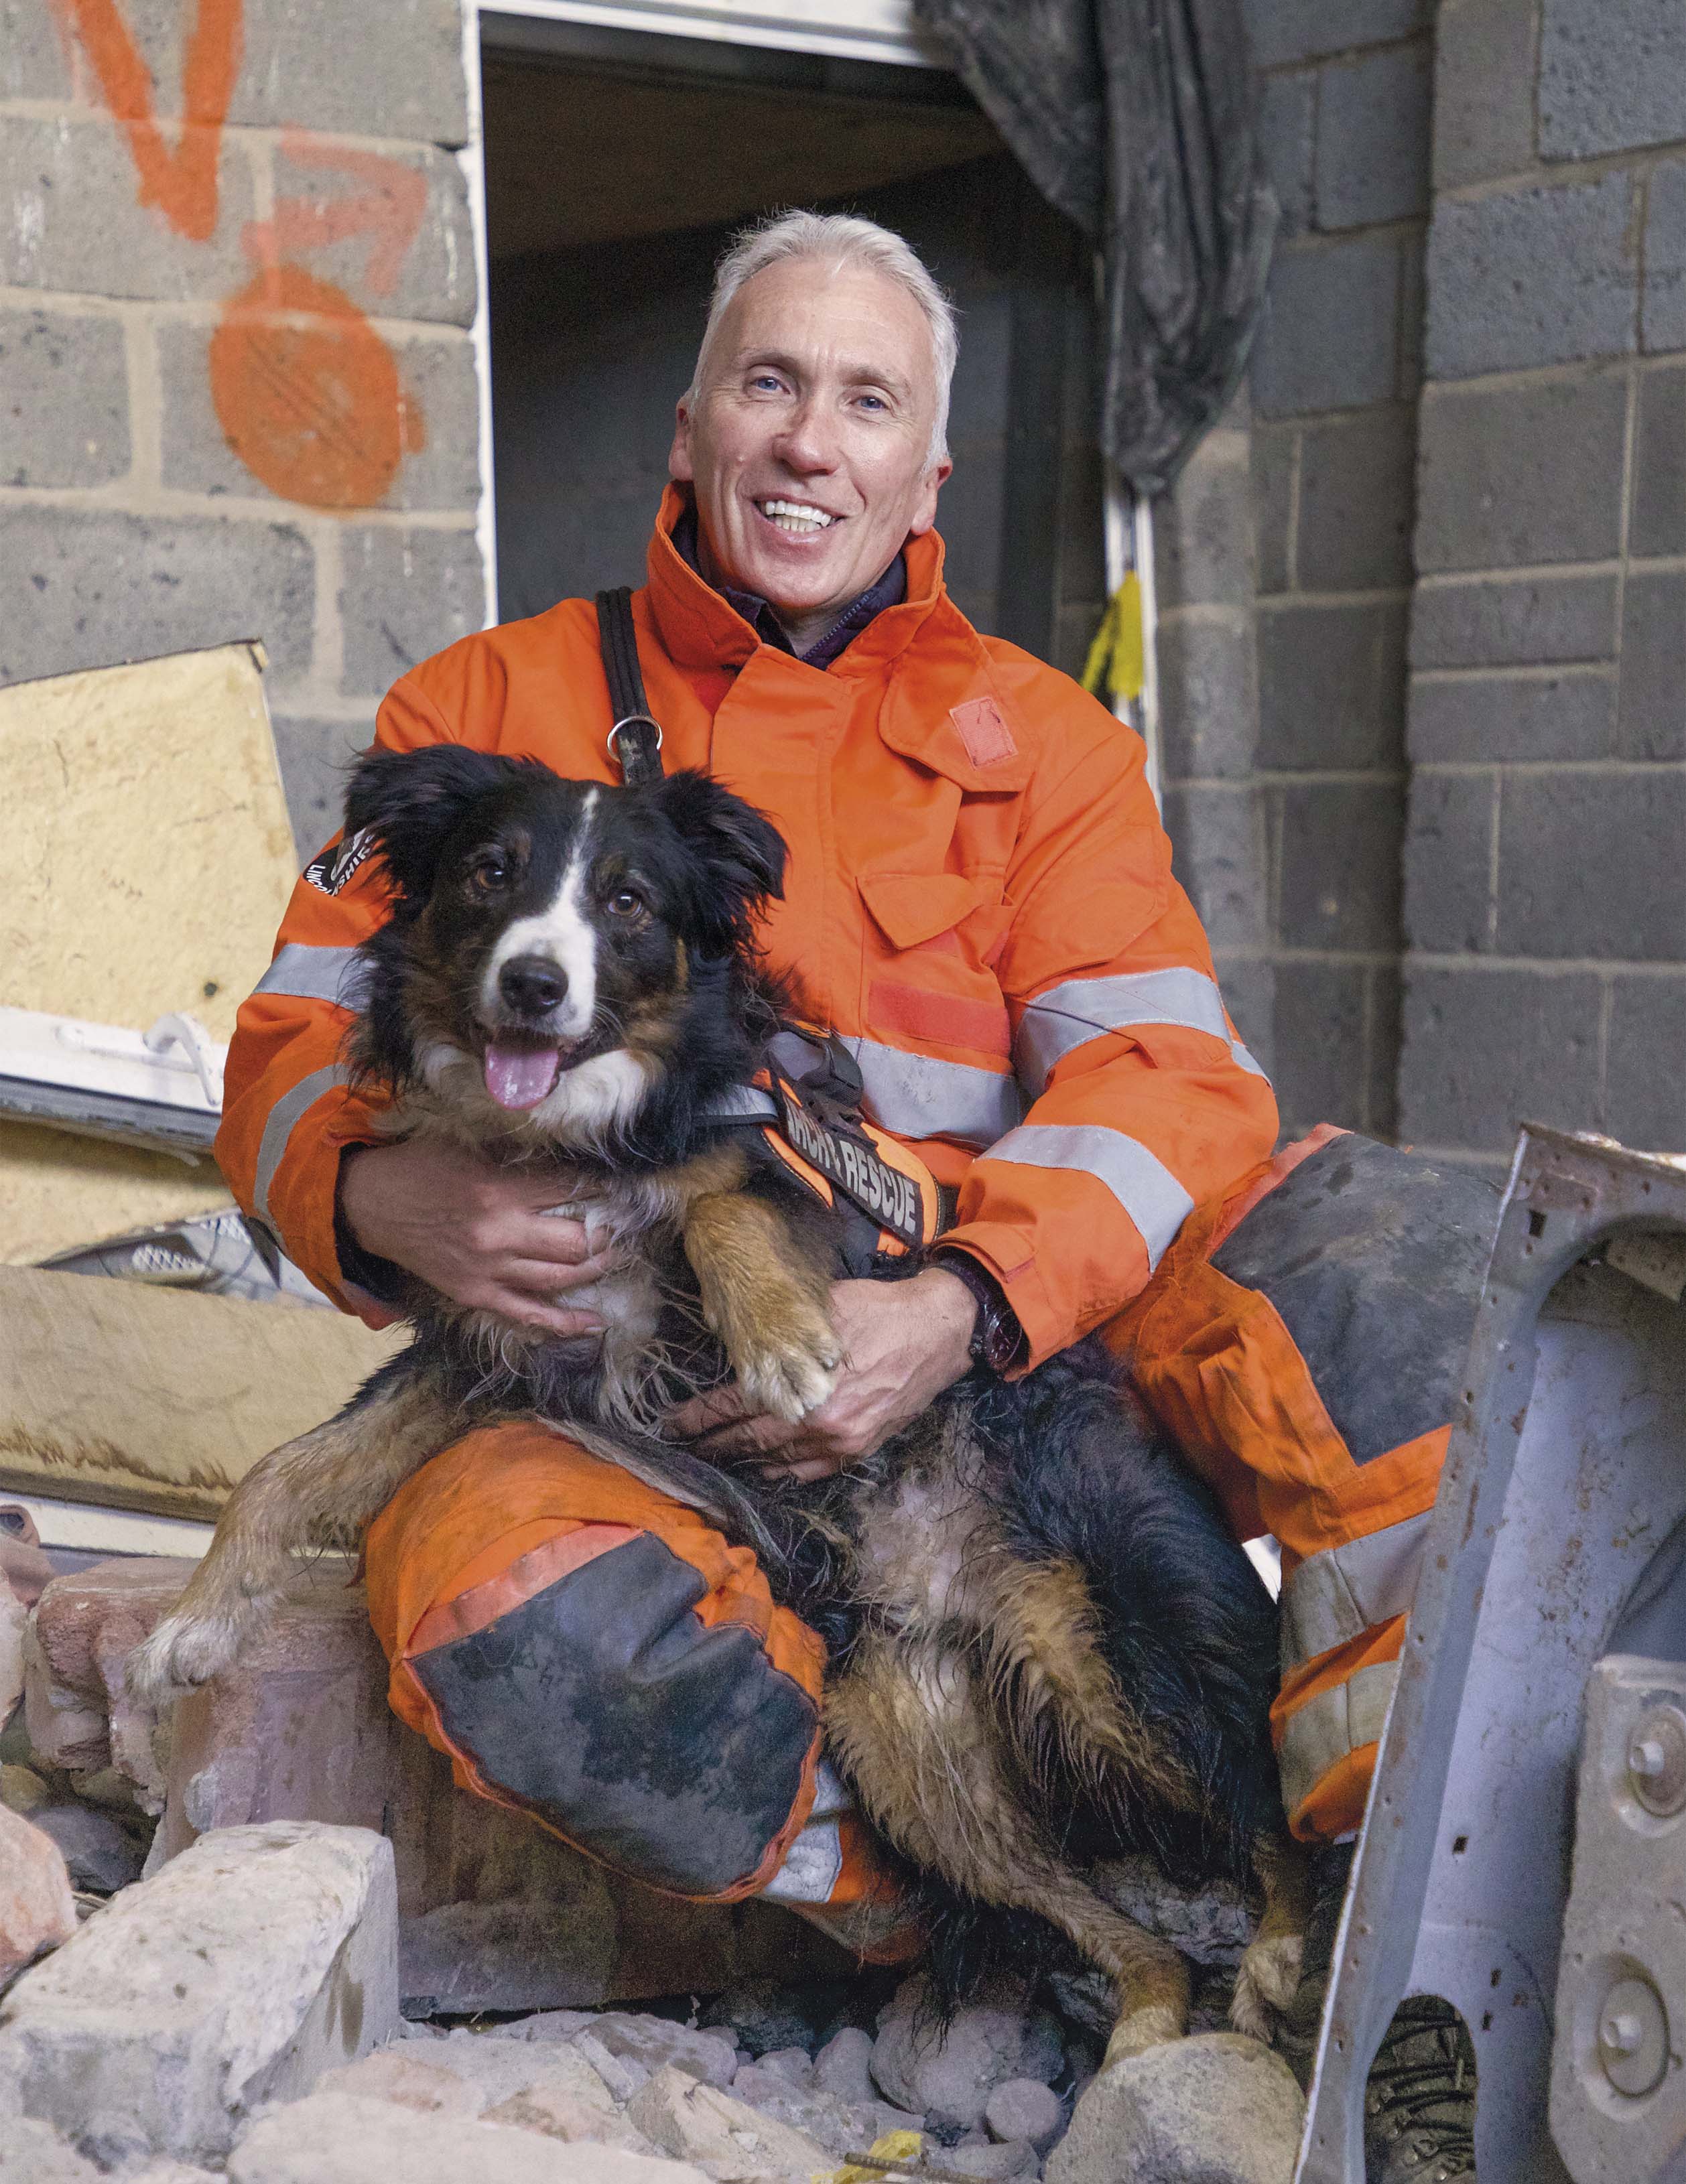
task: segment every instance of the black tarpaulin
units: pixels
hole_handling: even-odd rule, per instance
[[[1139,494],[1161,493],[1227,402],[1239,378],[1264,292],[1276,208],[1256,162],[1250,64],[1237,0],[913,0],[917,22],[953,56],[961,77],[1045,197],[1096,241],[1103,257],[1105,365],[1101,438],[1105,452]]]

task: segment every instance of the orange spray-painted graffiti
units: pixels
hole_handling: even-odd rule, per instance
[[[294,166],[338,171],[355,187],[338,195],[279,198],[271,220],[248,224],[242,238],[255,277],[226,302],[209,346],[209,370],[214,407],[228,445],[251,473],[281,498],[338,512],[377,506],[389,493],[405,456],[426,444],[422,410],[403,385],[396,356],[368,316],[342,289],[296,262],[308,254],[362,235],[370,238],[364,284],[374,296],[393,293],[426,211],[426,177],[400,160],[288,130],[281,148]],[[181,123],[172,150],[157,120],[150,75],[114,0],[58,0],[88,55],[106,105],[127,133],[139,180],[138,198],[187,239],[206,242],[217,227],[221,136],[243,50],[243,0],[199,0],[183,64]]]

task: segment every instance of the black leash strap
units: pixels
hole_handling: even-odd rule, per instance
[[[629,587],[600,591],[595,596],[601,649],[614,720],[607,738],[608,748],[620,766],[625,786],[636,788],[662,778],[662,729],[651,715],[639,666]]]

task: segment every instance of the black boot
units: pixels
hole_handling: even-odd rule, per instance
[[[1476,2184],[1474,2141],[1476,2070],[1472,2042],[1459,2014],[1437,1997],[1415,1997],[1401,2003],[1372,2064],[1365,2095],[1365,2184]]]

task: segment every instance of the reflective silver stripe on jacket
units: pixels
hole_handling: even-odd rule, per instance
[[[1288,1718],[1278,1756],[1284,1802],[1290,1818],[1329,1770],[1352,1752],[1380,1740],[1397,1680],[1398,1662],[1386,1662],[1362,1667],[1343,1684],[1317,1694]]]
[[[1019,1122],[1024,1108],[1014,1077],[896,1049],[863,1037],[849,1037],[843,1042],[859,1063],[869,1117],[888,1131],[917,1139],[942,1134],[980,1149],[991,1145]]]
[[[253,992],[323,1000],[358,1012],[366,1006],[370,968],[355,949],[307,945],[295,943],[284,944]]]
[[[260,1145],[254,1187],[254,1209],[261,1220],[272,1229],[277,1228],[269,1201],[270,1190],[297,1122],[327,1090],[349,1081],[345,1069],[337,1064],[321,1067],[307,1076],[276,1102],[266,1119]]]
[[[1096,1125],[1058,1126],[1029,1124],[1013,1130],[990,1147],[985,1157],[1045,1168],[1070,1170],[1092,1174],[1110,1190],[1138,1228],[1147,1246],[1151,1267],[1156,1265],[1193,1208],[1193,1198],[1148,1148],[1119,1131]]]
[[[1284,1674],[1410,1609],[1413,1601],[1431,1513],[1426,1512],[1362,1538],[1316,1553],[1302,1563],[1286,1582],[1281,1596],[1281,1662]]]
[[[775,1121],[779,1117],[779,1106],[771,1094],[756,1087],[743,1085],[731,1087],[717,1096],[702,1112],[705,1119],[712,1121],[734,1121],[740,1120]]]
[[[1039,1097],[1058,1061],[1097,1037],[1145,1025],[1168,1025],[1198,1031],[1224,1041],[1241,1069],[1262,1077],[1266,1073],[1230,1029],[1219,988],[1213,979],[1192,967],[1171,967],[1156,971],[1066,981],[1026,1003],[1014,1044],[1014,1059],[1027,1098]]]

